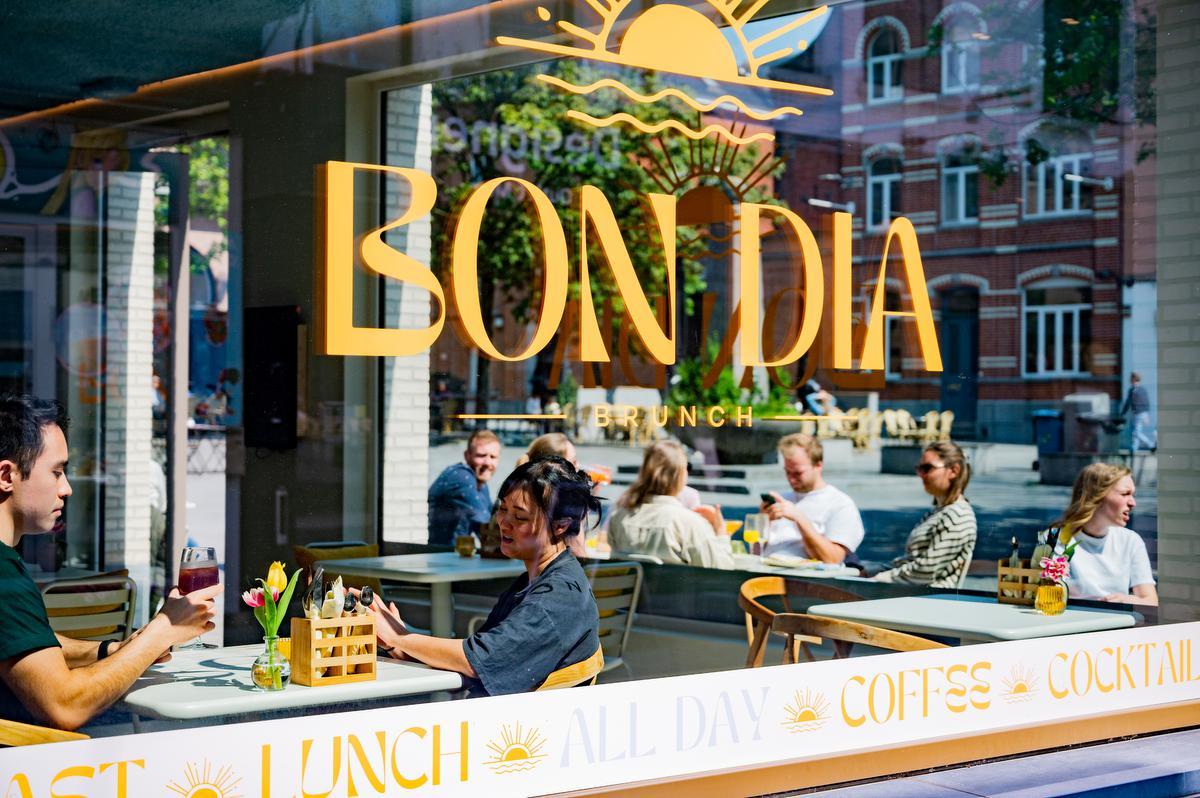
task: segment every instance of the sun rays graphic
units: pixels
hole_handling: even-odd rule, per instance
[[[813,731],[822,727],[827,721],[829,717],[829,703],[822,694],[806,689],[803,693],[796,691],[793,701],[784,708],[786,719],[781,723],[793,733]]]
[[[1015,665],[1010,671],[1009,676],[1001,679],[1003,690],[1001,695],[1004,700],[1010,703],[1020,703],[1027,702],[1033,699],[1038,691],[1037,684],[1037,679],[1032,670],[1024,668],[1020,665]]]
[[[183,782],[169,782],[166,788],[184,798],[241,798],[241,794],[234,791],[241,782],[241,778],[235,777],[231,767],[227,766],[222,768],[214,774],[212,764],[206,759],[202,766],[189,762],[186,766]]]
[[[494,755],[483,763],[488,766],[496,773],[503,774],[529,770],[537,766],[546,755],[540,753],[546,741],[535,728],[531,728],[522,736],[521,724],[517,723],[514,727],[503,725],[501,730],[500,741],[492,740],[488,742],[487,747]]]
[[[546,74],[537,77],[556,89],[580,96],[607,90],[616,91],[638,104],[649,104],[668,98],[682,102],[700,115],[729,105],[735,112],[759,123],[804,112],[793,104],[760,110],[735,93],[740,88],[830,97],[831,89],[765,78],[760,74],[765,66],[808,49],[808,42],[800,38],[790,45],[780,40],[829,13],[826,5],[786,20],[781,25],[751,39],[747,27],[769,0],[706,0],[716,16],[732,34],[746,64],[745,75],[739,68],[738,54],[716,22],[693,8],[671,4],[653,5],[630,22],[617,46],[612,41],[616,22],[632,0],[582,0],[600,19],[595,33],[565,20],[556,21],[558,29],[584,42],[584,47],[500,35],[497,43],[554,55],[565,56],[722,85],[723,93],[709,99],[698,99],[678,85],[647,94],[610,77],[579,85]],[[745,128],[713,122],[691,126],[676,118],[649,124],[624,111],[600,118],[574,109],[566,116],[582,124],[598,128],[624,123],[648,135],[670,130],[694,141],[710,138],[723,139],[734,145],[774,141],[774,132],[762,131],[745,136]],[[542,21],[551,21],[551,12],[542,6],[537,10]]]

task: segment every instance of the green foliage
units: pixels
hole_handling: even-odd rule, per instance
[[[556,398],[560,406],[574,405],[577,399],[579,385],[570,369],[564,369],[563,374],[558,385],[556,392]]]
[[[703,384],[711,364],[718,356],[720,347],[716,339],[710,339],[706,346],[707,357],[684,359],[678,364],[668,392],[667,403],[672,406],[698,406],[702,407],[719,406],[731,413],[735,408],[750,405],[756,415],[771,415],[784,413],[793,410],[790,390],[770,382],[768,390],[764,392],[757,386],[749,390],[741,388],[735,380],[732,366],[726,366],[720,371],[712,386],[705,388]]]

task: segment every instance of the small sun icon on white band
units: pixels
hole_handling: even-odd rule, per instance
[[[240,793],[234,791],[242,781],[239,777],[235,777],[232,768],[227,765],[214,773],[213,765],[206,759],[202,766],[191,762],[186,765],[184,778],[179,782],[169,782],[166,788],[184,798],[242,798]]]

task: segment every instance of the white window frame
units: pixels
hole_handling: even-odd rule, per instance
[[[867,44],[866,73],[867,87],[867,102],[872,105],[897,102],[904,98],[903,83],[893,83],[893,74],[905,57],[903,51],[875,56],[871,51],[878,37],[890,32],[896,38],[899,47],[903,47],[903,38],[896,31],[886,28],[876,33]],[[882,83],[877,83],[875,79],[875,66],[881,67]]]
[[[980,86],[980,48],[978,42],[962,40],[943,42],[941,49],[941,90],[943,94],[959,94],[978,90]],[[952,62],[958,66],[957,73],[950,69]]]
[[[1025,286],[1022,291],[1020,357],[1022,376],[1044,378],[1088,376],[1088,372],[1083,369],[1084,350],[1081,344],[1080,331],[1082,312],[1094,309],[1090,303],[1079,303],[1044,305],[1029,305],[1028,300],[1028,290],[1058,287],[1087,287],[1086,284],[1073,281],[1053,281]],[[1054,364],[1046,363],[1045,339],[1047,330],[1051,325],[1054,330]],[[1030,335],[1036,335],[1036,359],[1035,370],[1029,371],[1026,356]],[[1064,350],[1063,330],[1068,323],[1072,332],[1072,351],[1070,358]],[[1029,314],[1035,314],[1034,323],[1037,329],[1029,329]]]
[[[977,164],[968,164],[957,166],[946,166],[945,162],[947,155],[943,159],[941,188],[942,198],[942,224],[949,226],[977,224],[979,220],[978,215],[978,198],[976,198],[976,216],[966,216],[967,184],[967,177],[972,174],[976,175],[976,193],[978,189],[978,180],[979,168]],[[958,208],[962,210],[958,218],[951,218],[947,210],[953,206],[946,199],[951,190],[955,193]],[[952,188],[948,185],[951,181],[956,185]]]
[[[1089,211],[1081,205],[1085,188],[1081,182],[1063,180],[1065,174],[1082,174],[1083,165],[1093,157],[1090,153],[1076,152],[1052,156],[1033,167],[1025,160],[1026,217],[1051,217],[1083,214]],[[1053,181],[1054,191],[1053,207],[1046,208],[1046,183],[1048,179]]]
[[[867,212],[866,219],[867,229],[874,230],[886,229],[889,225],[895,211],[891,206],[892,183],[900,183],[902,176],[903,165],[898,172],[876,175],[873,170],[876,164],[886,160],[895,160],[900,163],[900,158],[890,156],[883,156],[872,161],[867,167],[866,200]],[[874,188],[876,184],[881,185],[882,211],[879,222],[874,222]]]

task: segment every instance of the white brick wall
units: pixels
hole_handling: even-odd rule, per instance
[[[1200,620],[1200,527],[1195,523],[1200,506],[1197,489],[1200,484],[1200,414],[1196,407],[1196,393],[1200,380],[1200,229],[1194,221],[1200,212],[1200,134],[1200,97],[1195,76],[1200,73],[1200,5],[1188,0],[1161,0],[1158,6],[1157,57],[1158,153],[1157,207],[1159,387],[1159,481],[1158,554],[1161,621],[1179,622]]]
[[[105,250],[107,339],[106,349],[107,377],[104,442],[106,483],[104,509],[105,569],[127,568],[139,589],[138,622],[144,622],[148,613],[144,602],[150,589],[151,411],[154,221],[154,173],[109,173],[106,202],[107,245]]]
[[[427,492],[429,477],[429,384],[430,360],[428,351],[415,356],[385,359],[382,470],[382,536],[385,541],[427,542]],[[386,105],[384,164],[432,171],[432,91],[430,85],[390,91]],[[432,299],[426,291],[388,280],[384,289],[384,327],[421,327],[428,326]],[[427,217],[387,234],[387,244],[428,265],[431,257],[431,219]],[[384,200],[387,218],[395,218],[408,204],[409,198],[400,181],[388,180]]]

